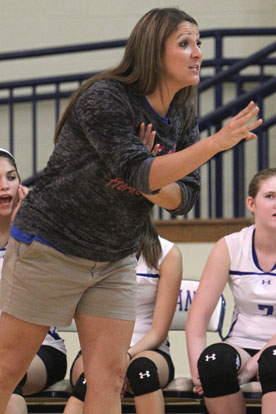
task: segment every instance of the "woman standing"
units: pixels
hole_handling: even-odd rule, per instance
[[[84,414],[117,414],[121,412],[120,393],[127,364],[127,354],[135,319],[136,277],[135,273],[136,261],[135,255],[144,223],[155,203],[177,214],[184,214],[192,207],[198,195],[199,179],[196,169],[217,153],[230,148],[243,139],[252,139],[256,137],[251,131],[261,124],[261,120],[250,122],[259,111],[252,102],[219,131],[210,137],[197,142],[199,137],[194,98],[202,58],[200,48],[199,31],[196,21],[184,12],[175,8],[150,10],[135,26],[128,41],[123,59],[117,67],[90,79],[82,85],[72,98],[57,128],[55,148],[43,174],[21,205],[12,229],[4,267],[0,306],[4,311],[0,319],[0,331],[10,333],[0,337],[0,412],[4,410],[13,387],[25,371],[51,325],[68,325],[75,318],[81,345],[87,387]],[[160,150],[155,157],[140,140],[139,132],[144,124],[144,135],[154,139]],[[20,348],[13,341],[14,332],[22,334]],[[1,358],[2,349],[8,349],[5,359]]]
[[[137,254],[138,262],[136,269],[137,287],[137,315],[128,355],[128,367],[121,395],[127,390],[134,395],[135,409],[137,414],[148,412],[152,414],[165,414],[164,401],[162,390],[174,377],[174,366],[170,354],[170,345],[168,335],[169,328],[175,311],[182,277],[182,256],[178,248],[171,242],[159,236],[150,220],[146,220],[140,242],[139,254]],[[82,358],[80,352],[73,363],[71,370],[71,382],[73,386],[73,392],[66,405],[64,414],[81,414],[86,392],[86,382],[84,376]]]

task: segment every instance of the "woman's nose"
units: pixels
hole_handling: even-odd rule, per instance
[[[192,54],[193,57],[196,58],[200,59],[200,63],[202,59],[202,52],[199,46],[196,44],[193,49]]]
[[[8,181],[4,178],[0,178],[0,188],[2,191],[7,189],[9,188]]]

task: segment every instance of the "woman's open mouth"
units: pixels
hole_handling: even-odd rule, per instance
[[[12,198],[12,197],[8,195],[3,195],[5,196],[0,196],[0,207],[3,206],[9,206],[11,202]]]

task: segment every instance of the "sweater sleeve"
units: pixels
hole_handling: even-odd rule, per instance
[[[140,141],[135,128],[135,114],[128,96],[123,86],[117,82],[103,80],[97,82],[90,87],[86,89],[79,99],[73,113],[76,123],[81,129],[92,148],[115,177],[119,177],[127,184],[143,193],[151,193],[149,186],[149,171],[154,158],[144,145]]]
[[[180,215],[184,215],[188,213],[191,209],[198,198],[200,189],[200,177],[199,170],[197,169],[181,179],[177,181],[182,193],[182,199],[181,203],[177,209],[173,210],[168,210],[171,214]],[[177,151],[184,149],[197,142],[199,138],[198,119],[196,117],[195,119],[189,128],[185,129],[184,130],[181,141],[178,147],[177,146]]]

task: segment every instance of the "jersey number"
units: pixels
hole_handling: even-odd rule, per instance
[[[271,305],[258,305],[258,307],[261,311],[262,310],[267,312],[262,315],[266,316],[274,314],[273,313],[273,306]]]

